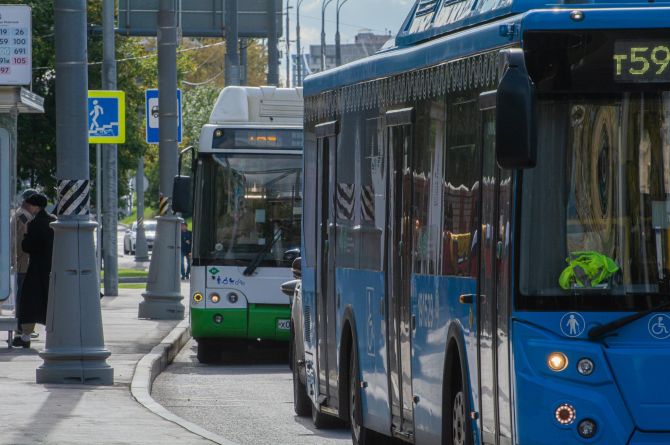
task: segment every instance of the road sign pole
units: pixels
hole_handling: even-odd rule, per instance
[[[102,248],[103,244],[102,225],[102,172],[103,168],[102,164],[101,148],[101,144],[96,144],[96,220],[98,224],[96,232],[96,264],[98,268],[98,288],[100,288],[101,280],[100,276],[102,269]]]
[[[52,226],[54,230],[54,244],[51,275],[51,286],[48,304],[46,345],[40,355],[44,362],[36,371],[37,383],[56,383],[113,385],[113,369],[105,362],[110,355],[104,344],[93,233],[97,225],[89,219],[89,205],[90,195],[87,114],[87,28],[85,0],[54,0],[55,37],[57,158],[58,204],[56,211],[58,219]]]
[[[103,216],[102,223],[102,235],[103,239],[105,272],[104,277],[104,294],[111,296],[118,296],[118,244],[117,235],[118,201],[117,144],[107,144],[103,150],[102,172],[103,176],[102,201]],[[114,0],[103,0],[103,53],[102,76],[102,86],[104,90],[116,90],[117,84],[117,73],[116,69],[114,24],[115,4]]]
[[[248,59],[247,55],[248,53],[248,49],[249,39],[243,38],[240,41],[239,49],[240,69],[240,85],[248,85]]]
[[[148,255],[148,251],[144,227],[144,154],[142,153],[139,158],[136,176],[135,185],[137,196],[136,204],[137,212],[136,220],[137,222],[136,238],[135,257],[135,262],[145,262],[149,260]]]
[[[157,226],[151,259],[146,291],[143,295],[144,300],[140,303],[138,313],[139,318],[157,319],[183,319],[185,308],[181,302],[182,298],[180,287],[180,224],[183,220],[172,213],[171,204],[173,180],[177,174],[178,152],[177,142],[178,122],[176,61],[177,35],[176,12],[175,0],[160,0],[158,18],[159,123],[159,199],[160,215],[157,219]]]
[[[268,32],[268,68],[267,81],[268,85],[273,85],[278,86],[279,82],[279,68],[277,24],[277,12],[275,0],[267,0]]]
[[[225,59],[225,86],[240,85],[240,60],[238,50],[238,0],[226,0],[225,19],[226,52]]]

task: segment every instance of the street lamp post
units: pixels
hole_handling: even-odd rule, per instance
[[[336,11],[336,39],[335,37],[336,45],[336,66],[340,66],[342,63],[341,53],[340,36],[339,26],[340,20],[340,10],[342,7],[348,0],[337,0]]]
[[[298,0],[296,8],[297,21],[296,30],[296,41],[297,63],[297,77],[296,75],[297,86],[302,86],[302,73],[303,75],[302,62],[301,46],[300,35],[300,6],[304,0]]]
[[[325,50],[326,52],[325,29],[325,13],[327,6],[334,0],[323,0],[321,10],[321,71],[325,70],[326,66],[326,57]]]

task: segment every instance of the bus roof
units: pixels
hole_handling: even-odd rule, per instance
[[[395,40],[395,45],[386,46],[377,54],[328,70],[308,76],[304,81],[305,96],[310,97],[345,86],[382,78],[447,61],[465,57],[495,48],[518,44],[526,30],[667,28],[670,21],[670,0],[660,0],[656,3],[651,3],[647,0],[629,0],[625,3],[602,3],[597,0],[585,0],[581,3],[576,3],[572,0],[550,5],[540,0],[417,0]],[[472,4],[476,1],[473,10],[464,15],[449,15],[454,21],[439,22],[440,13],[454,5]],[[585,19],[579,23],[570,19],[570,12],[576,9],[585,11]],[[433,21],[422,28],[417,24],[429,15]],[[433,8],[424,13],[429,3],[434,3]],[[458,17],[466,17],[461,20],[454,20]]]
[[[558,9],[567,8],[571,10],[578,9],[635,7],[657,7],[664,4],[668,6],[670,0],[455,0],[417,0],[398,33],[395,40],[395,47],[402,47],[410,45],[462,29],[514,14],[518,14],[537,9]]]
[[[278,88],[273,86],[251,87],[230,86],[223,89],[219,95],[210,116],[209,123],[218,125],[241,124],[246,125],[253,124],[302,125],[303,117],[303,101],[302,88]]]

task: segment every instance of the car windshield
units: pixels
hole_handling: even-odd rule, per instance
[[[529,308],[557,306],[585,309],[644,309],[655,305],[670,292],[670,92],[611,93],[608,97],[568,95],[540,100],[538,104],[538,165],[523,172],[522,186],[520,278],[521,303]]]
[[[153,220],[148,220],[150,221],[145,221],[144,224],[145,231],[156,231],[157,221]]]
[[[284,256],[287,251],[300,246],[300,225],[302,202],[302,163],[300,154],[277,154],[224,154],[202,155],[198,161],[198,171],[196,181],[194,217],[194,262],[203,261],[213,264],[226,264],[247,265],[255,259],[259,253],[268,250],[260,265],[269,267],[290,266],[293,255]]]

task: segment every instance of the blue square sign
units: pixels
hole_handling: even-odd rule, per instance
[[[88,92],[88,132],[90,143],[112,144],[125,143],[125,95],[123,91],[112,91],[92,90]]]
[[[150,144],[159,144],[159,89],[150,89],[145,91],[146,131],[146,142]],[[181,89],[177,89],[178,129],[177,142],[182,143],[182,98]]]

